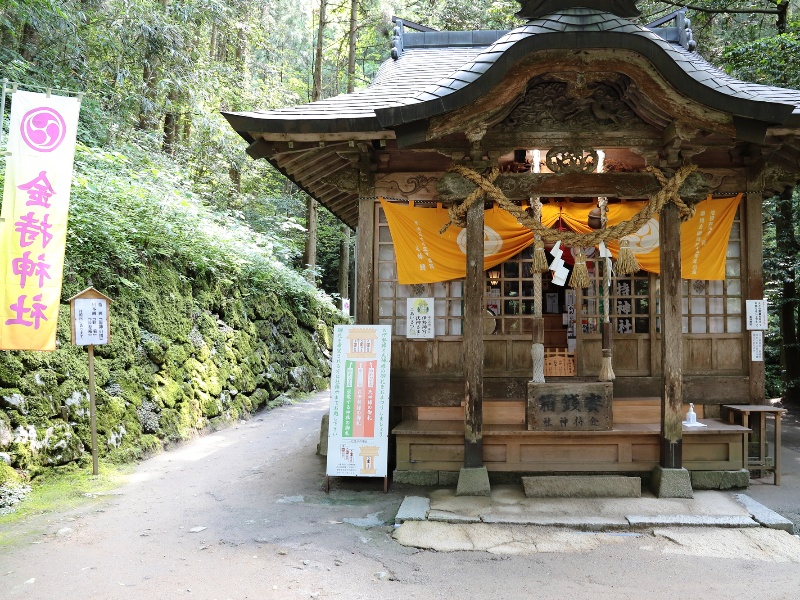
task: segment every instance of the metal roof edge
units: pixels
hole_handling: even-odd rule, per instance
[[[376,117],[350,117],[314,121],[317,126],[313,131],[309,131],[307,119],[289,119],[259,118],[253,113],[221,112],[233,129],[248,141],[252,141],[242,132],[249,132],[279,134],[329,134],[346,132],[359,133],[381,132],[385,130],[380,124]],[[303,127],[298,127],[300,123],[304,123]]]

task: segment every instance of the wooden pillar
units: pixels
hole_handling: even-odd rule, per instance
[[[374,285],[375,211],[375,202],[373,198],[361,198],[359,202],[359,208],[357,232],[356,279],[356,302],[355,323],[360,324],[373,324]]]
[[[484,298],[485,281],[483,268],[484,262],[484,203],[479,199],[469,207],[467,214],[466,241],[467,248],[466,261],[464,338],[465,402],[465,441],[464,468],[478,468],[483,466],[482,455],[482,416],[484,348],[483,339],[483,324],[486,312]]]
[[[763,251],[762,196],[761,192],[749,192],[740,206],[741,229],[744,239],[743,274],[747,279],[742,283],[745,290],[745,298],[750,300],[763,299],[764,295],[763,276]],[[746,337],[744,341],[747,349],[746,355],[749,359],[749,396],[751,404],[765,404],[765,361],[752,361],[751,353],[750,332],[746,331],[743,323],[743,333]]]
[[[659,235],[660,249],[661,313],[662,375],[660,467],[667,469],[682,469],[682,369],[683,351],[681,301],[682,292],[681,283],[680,221],[678,207],[673,203],[667,203],[661,211]]]

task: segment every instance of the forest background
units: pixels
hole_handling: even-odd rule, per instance
[[[30,90],[55,89],[83,93],[73,186],[62,302],[91,284],[112,297],[112,344],[98,351],[98,405],[102,458],[127,461],[211,427],[325,384],[332,326],[342,320],[337,297],[349,295],[352,257],[350,232],[267,163],[248,159],[244,143],[224,121],[220,112],[271,109],[336,95],[367,86],[390,51],[393,15],[437,29],[510,29],[519,24],[513,0],[72,0],[4,0],[0,8],[0,77]],[[55,353],[0,352],[0,510],[16,501],[30,479],[57,469],[86,466],[88,437],[85,352],[70,345],[66,310],[61,313],[58,348]],[[794,17],[794,0],[698,0],[687,9],[700,54],[740,79],[800,89],[800,22]],[[767,395],[796,401],[800,398],[797,196],[792,188],[765,203],[765,283],[771,308],[767,347]],[[685,5],[680,3],[642,1],[640,23],[652,22]],[[8,98],[2,124],[7,131]]]

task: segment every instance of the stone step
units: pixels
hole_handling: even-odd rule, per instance
[[[570,475],[566,476],[531,476],[521,477],[526,497],[535,498],[635,498],[641,497],[641,478],[628,476],[592,475]]]

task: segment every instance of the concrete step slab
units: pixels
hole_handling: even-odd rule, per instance
[[[526,497],[531,498],[641,498],[641,478],[626,476],[567,475],[569,476],[535,476],[521,477]]]

